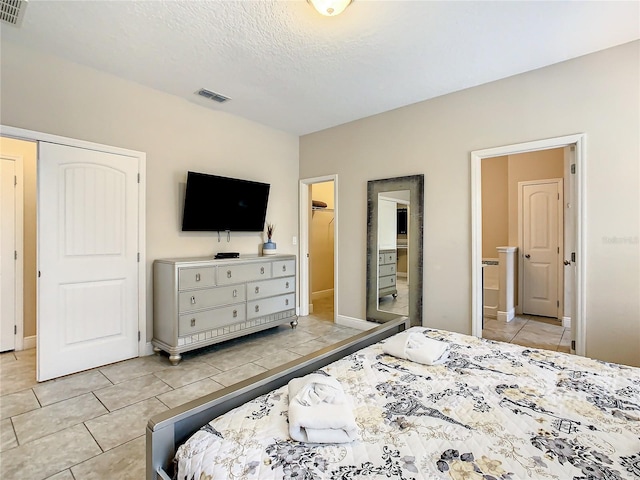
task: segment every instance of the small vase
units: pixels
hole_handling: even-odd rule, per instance
[[[273,241],[269,238],[267,242],[263,244],[263,255],[272,255],[276,254],[276,243],[272,242]]]

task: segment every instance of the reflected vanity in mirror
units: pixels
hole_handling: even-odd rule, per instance
[[[381,323],[400,316],[410,316],[411,325],[422,325],[422,286],[423,230],[424,175],[408,176],[368,181],[367,245],[367,259],[366,314],[367,320]]]

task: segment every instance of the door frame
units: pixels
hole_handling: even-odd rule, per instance
[[[24,236],[24,173],[23,160],[22,156],[3,154],[0,157],[15,162],[15,169],[14,174],[16,178],[16,183],[14,192],[15,198],[15,225],[14,238],[16,255],[15,266],[15,291],[14,297],[15,307],[15,318],[14,351],[18,351],[23,350],[24,346]]]
[[[576,268],[574,290],[576,309],[573,313],[572,324],[576,337],[576,354],[584,356],[586,348],[586,215],[586,133],[575,134],[474,151],[470,153],[471,169],[471,239],[472,244],[471,259],[471,298],[472,302],[471,321],[472,334],[477,337],[482,337],[482,300],[482,218],[481,163],[483,159],[488,158],[570,146],[575,146],[575,193],[576,203],[574,213]],[[574,191],[567,194],[572,198]]]
[[[311,213],[310,200],[310,189],[312,184],[322,183],[334,181],[334,281],[334,323],[338,323],[338,294],[339,290],[338,285],[338,261],[339,257],[338,246],[339,213],[338,188],[338,174],[324,176],[301,179],[299,185],[299,221],[300,225],[299,260],[300,265],[299,272],[299,315],[304,316],[309,315],[310,294],[309,290],[310,286],[309,247],[309,234]]]
[[[564,309],[564,293],[565,289],[564,284],[563,264],[564,254],[564,223],[563,219],[564,215],[564,201],[563,178],[555,178],[551,179],[531,180],[518,182],[518,245],[519,249],[518,256],[518,305],[516,310],[519,315],[523,313],[524,290],[524,253],[521,248],[524,242],[524,205],[523,198],[524,186],[542,184],[556,184],[559,195],[557,207],[557,245],[559,249],[556,257],[557,279],[557,297],[558,305],[556,317],[558,320],[562,320]]]
[[[146,153],[92,142],[9,126],[0,125],[0,135],[12,138],[29,141],[54,143],[74,147],[127,156],[138,162],[139,172],[138,205],[138,251],[139,255],[138,268],[138,328],[139,332],[138,351],[139,356],[150,355],[154,352],[151,343],[147,341],[146,296],[147,285],[146,278],[146,206],[145,202],[146,180]],[[39,282],[37,283],[36,306],[37,325],[40,317],[39,312]],[[40,242],[39,222],[38,223],[36,245]],[[36,262],[39,271],[38,258]],[[39,157],[36,164],[39,165]],[[38,333],[37,329],[36,338]]]

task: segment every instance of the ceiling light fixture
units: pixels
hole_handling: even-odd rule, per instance
[[[307,0],[319,13],[325,16],[336,16],[343,12],[352,2],[354,0]]]

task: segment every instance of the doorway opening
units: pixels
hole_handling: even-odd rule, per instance
[[[305,179],[300,182],[300,316],[312,314],[319,319],[335,322],[338,315],[338,281],[337,277],[338,247],[337,243],[338,233],[338,179],[336,175]]]
[[[0,263],[2,290],[0,298],[1,319],[0,332],[0,351],[18,351],[35,347],[36,339],[36,180],[37,144],[33,142],[0,136],[0,156],[2,160],[2,172],[0,176],[2,201],[2,211],[0,215],[2,222],[2,237],[0,244],[2,251]]]
[[[472,152],[472,334],[522,344],[534,341],[527,346],[571,351],[584,356],[585,345],[584,310],[584,247],[582,219],[584,215],[584,135],[580,134]]]
[[[146,302],[138,300],[145,298],[144,179],[145,153],[138,152],[2,125],[1,145],[14,140],[34,147],[33,164],[33,232],[27,235],[25,222],[25,240],[33,240],[33,275],[25,274],[25,282],[31,278],[34,285],[32,298],[28,299],[25,291],[25,306],[31,301],[34,310],[33,335],[29,336],[25,315],[23,348],[36,348],[36,380],[42,381],[151,352],[151,344],[146,342]],[[104,314],[106,304],[113,306],[112,311],[126,317],[126,321],[101,322],[99,314]],[[67,277],[72,271],[84,274],[100,274],[106,279]],[[109,216],[111,220],[127,227],[126,231],[102,220],[115,209],[121,216]],[[99,268],[86,268],[87,258],[90,254],[102,262]],[[121,342],[127,349],[125,353],[112,347],[114,342]],[[60,258],[74,263],[74,270],[61,265]],[[92,175],[86,168],[100,169],[101,178]],[[122,276],[118,270],[126,270],[128,283],[123,285]],[[86,347],[82,352],[78,347],[83,341]],[[59,182],[60,172],[64,173],[64,182]],[[116,190],[118,195],[110,195],[110,190]],[[106,300],[105,289],[112,297]],[[95,160],[99,156],[105,161],[101,163]],[[126,186],[122,174],[126,169]],[[92,340],[98,348],[88,345]],[[124,202],[125,191],[126,198],[134,201]],[[113,257],[123,260],[114,262]]]

